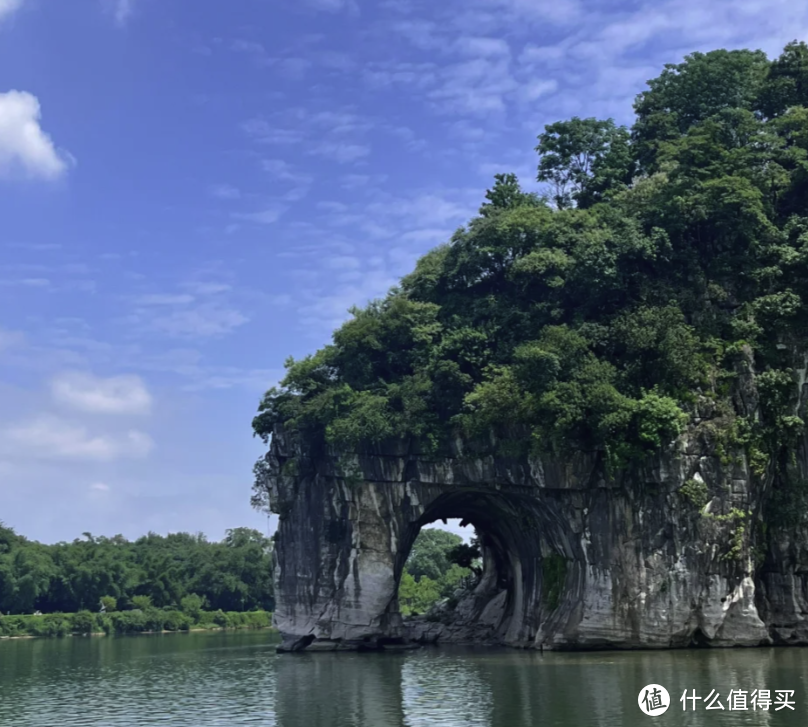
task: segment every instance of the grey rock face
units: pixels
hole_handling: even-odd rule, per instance
[[[528,648],[661,648],[692,645],[751,646],[773,643],[808,644],[808,535],[790,538],[772,548],[762,560],[743,525],[744,514],[756,509],[759,497],[743,456],[723,464],[697,426],[644,467],[616,479],[606,479],[600,456],[581,454],[566,460],[496,457],[457,439],[435,454],[426,454],[402,440],[350,455],[326,449],[318,452],[281,428],[275,430],[269,451],[267,484],[272,510],[280,516],[276,548],[276,624],[283,636],[283,650],[373,649],[416,642],[467,641],[499,643]],[[476,526],[484,545],[484,573],[474,592],[459,602],[450,621],[417,619],[407,624],[398,613],[397,586],[409,551],[422,525],[445,517],[464,518]],[[710,500],[703,509],[692,495],[694,487]]]

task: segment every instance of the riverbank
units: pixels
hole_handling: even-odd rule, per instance
[[[193,613],[185,613],[181,611],[151,608],[143,610],[135,610],[107,613],[93,613],[86,610],[71,614],[59,613],[39,615],[22,615],[0,616],[0,639],[64,637],[74,635],[112,635],[168,633],[198,631],[254,629],[272,629],[272,613],[267,611],[232,612],[216,611],[200,611]]]

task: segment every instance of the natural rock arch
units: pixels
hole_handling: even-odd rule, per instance
[[[480,536],[483,553],[483,572],[472,593],[460,603],[452,615],[454,623],[417,622],[405,631],[408,638],[423,641],[494,641],[521,646],[542,644],[547,627],[569,616],[575,608],[577,589],[575,585],[582,577],[583,554],[557,502],[541,491],[510,484],[488,487],[470,483],[460,487],[445,487],[435,496],[433,487],[420,492],[424,511],[420,518],[407,524],[395,562],[396,584],[416,536],[423,526],[439,520],[458,517],[474,526]],[[561,568],[548,568],[546,564],[561,564]],[[398,611],[395,599],[391,604],[391,611]],[[557,596],[551,600],[547,598],[548,592]],[[548,583],[548,578],[560,581]]]
[[[378,649],[418,640],[482,640],[535,648],[660,648],[698,643],[720,646],[763,644],[782,639],[784,625],[791,643],[807,640],[798,614],[788,612],[779,596],[775,604],[756,588],[754,571],[748,564],[728,562],[704,533],[680,489],[695,477],[728,484],[725,506],[747,506],[750,497],[746,463],[741,458],[725,468],[717,457],[684,440],[629,476],[607,479],[597,454],[578,454],[562,462],[533,458],[511,458],[469,450],[463,440],[450,441],[436,453],[421,451],[414,442],[396,441],[347,455],[324,446],[320,450],[276,425],[267,457],[264,482],[272,510],[280,515],[275,552],[276,624],[283,636],[282,650]],[[421,526],[443,517],[464,517],[485,533],[486,569],[473,598],[464,601],[456,628],[406,625],[398,611],[397,588],[404,562]],[[556,583],[553,603],[543,596],[547,559],[563,559],[563,583]],[[757,610],[768,614],[765,624]]]

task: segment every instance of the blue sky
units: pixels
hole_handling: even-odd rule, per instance
[[[262,450],[249,426],[261,393],[279,378],[287,355],[301,356],[325,343],[350,306],[381,295],[430,247],[443,241],[477,209],[495,172],[514,172],[533,189],[535,137],[546,123],[578,114],[630,121],[632,99],[666,62],[678,62],[687,51],[752,46],[776,55],[787,41],[808,36],[808,5],[790,0],[665,0],[653,2],[498,0],[0,0],[0,519],[30,537],[49,542],[93,534],[201,531],[218,540],[230,526],[267,527],[266,519],[249,508],[252,463]]]

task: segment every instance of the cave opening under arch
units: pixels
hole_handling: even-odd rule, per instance
[[[575,557],[561,531],[562,524],[547,505],[529,496],[486,489],[463,489],[442,493],[426,506],[421,516],[404,526],[394,564],[395,594],[388,610],[391,619],[400,618],[399,587],[406,563],[417,537],[429,524],[455,519],[473,527],[480,545],[482,566],[475,582],[465,589],[460,599],[450,599],[449,607],[404,620],[402,629],[406,639],[422,642],[496,642],[541,647],[544,632],[575,577]]]

